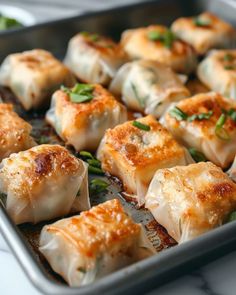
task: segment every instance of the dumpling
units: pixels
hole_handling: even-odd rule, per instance
[[[180,243],[188,241],[220,225],[225,222],[229,214],[236,209],[236,185],[230,179],[221,169],[210,162],[203,162],[181,167],[176,167],[158,170],[152,180],[145,198],[145,205],[151,212],[157,221],[159,223],[166,228],[168,232],[176,241]]]
[[[167,27],[158,25],[152,25],[147,27],[129,30],[125,31],[122,35],[121,44],[125,51],[131,59],[149,59],[164,63],[170,66],[174,71],[182,73],[187,74],[191,73],[196,68],[197,62],[196,54],[191,46],[180,40],[176,39],[175,35],[170,31]]]
[[[127,56],[124,52],[121,47],[109,38],[101,36],[97,34],[91,34],[87,32],[81,32],[72,38],[69,43],[65,59],[65,63],[80,80],[84,82],[91,83],[97,83],[105,85],[109,84],[110,80],[114,75],[119,67],[128,60]]]
[[[96,150],[106,130],[126,121],[127,119],[127,111],[125,107],[118,102],[116,100],[105,88],[98,84],[76,84],[73,89],[63,88],[55,92],[52,98],[51,107],[46,115],[47,122],[53,126],[59,136],[64,140],[67,145],[71,145],[78,151],[86,149],[92,151]]]
[[[8,156],[13,153],[28,149],[32,147],[37,144],[30,135],[32,129],[31,125],[26,122],[15,113],[11,104],[0,103],[0,161]]]
[[[6,208],[9,215],[16,224],[19,224],[27,222],[36,223],[65,215],[69,213],[76,212],[90,208],[88,193],[87,164],[71,155],[64,147],[57,145],[40,145],[14,155],[13,153],[9,158],[3,160],[0,165],[0,192],[6,195]]]
[[[34,49],[36,50],[26,51],[21,53],[9,54],[3,62],[0,68],[0,84],[9,87],[18,98],[21,103],[26,110],[37,109],[49,103],[51,94],[62,84],[67,86],[71,86],[75,83],[75,79],[71,72],[58,60],[50,53],[41,49]]]
[[[120,68],[110,86],[110,91],[117,96],[121,96],[122,101],[128,106],[128,108],[136,111],[140,111],[146,114],[151,114],[157,118],[159,118],[172,102],[181,100],[183,98],[190,96],[190,94],[186,87],[185,88],[178,76],[166,65],[150,60],[138,60],[124,65]]]
[[[227,97],[236,99],[236,50],[213,50],[199,65],[197,71],[197,75],[200,80],[203,83],[211,89],[222,94]]]
[[[236,102],[223,97],[219,94],[212,92],[201,94],[199,94],[181,101],[169,109],[169,110],[161,121],[174,136],[178,140],[185,145],[192,147],[203,153],[210,161],[223,168],[227,168],[233,160],[235,155],[236,137]]]
[[[46,258],[54,271],[62,276],[69,285],[74,287],[90,283],[104,275],[147,257],[155,254],[155,250],[147,238],[140,224],[136,224],[132,220],[124,211],[119,201],[115,199],[98,205],[86,212],[82,212],[80,215],[58,221],[50,225],[46,225],[42,230],[40,237],[40,251]]]
[[[179,165],[186,165],[193,161],[187,151],[175,141],[173,137],[153,116],[150,115],[134,121],[130,121],[107,130],[97,152],[97,158],[101,161],[102,169],[112,175],[117,177],[122,181],[124,190],[141,206],[144,202],[144,197],[150,182],[157,169]]]
[[[175,33],[177,37],[192,45],[196,52],[201,55],[206,53],[209,49],[216,48],[233,48],[236,43],[236,30],[229,24],[224,21],[213,14],[209,12],[205,12],[195,17],[182,17],[178,19],[172,24],[171,29]]]

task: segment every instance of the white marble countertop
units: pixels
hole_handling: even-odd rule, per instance
[[[236,245],[235,251],[201,268],[190,274],[183,276],[176,280],[152,291],[149,295],[159,294],[164,295],[174,295],[178,294],[185,295],[236,295]],[[83,1],[79,0],[69,0],[65,1],[59,0],[0,0],[0,4],[14,5],[27,10],[35,16],[36,22],[42,22],[51,19],[70,16],[87,10],[102,9],[109,6],[120,5],[130,2],[138,2],[134,0],[98,0],[100,1],[92,0]],[[0,235],[0,295],[37,295],[41,294],[31,284],[23,272],[15,258],[11,253]]]

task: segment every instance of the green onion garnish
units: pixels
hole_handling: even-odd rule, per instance
[[[175,107],[169,111],[169,114],[173,117],[177,119],[179,121],[183,120],[187,120],[188,116],[188,115],[179,108],[177,107]]]
[[[83,157],[85,161],[89,164],[88,171],[93,174],[104,175],[104,173],[102,169],[101,168],[101,162],[97,159],[89,152],[85,151],[82,151],[78,154]]]
[[[23,25],[18,21],[16,19],[7,17],[0,14],[0,31],[3,30],[9,29],[12,28],[22,27]]]
[[[201,120],[208,119],[213,115],[213,111],[212,110],[206,113],[195,114],[191,116],[190,116],[186,119],[190,122],[194,121],[195,120]]]
[[[207,160],[203,153],[202,153],[198,151],[194,148],[189,148],[188,150],[193,159],[197,162],[205,162]]]
[[[232,109],[230,109],[227,114],[229,115],[232,120],[236,122],[236,110]]]
[[[226,141],[230,139],[230,137],[226,130],[223,127],[225,123],[227,117],[226,114],[221,114],[221,115],[216,123],[215,130],[215,132],[216,136],[222,140],[225,140]]]
[[[224,55],[224,61],[232,61],[234,58],[232,54],[227,53],[227,54]]]
[[[133,120],[132,125],[142,130],[146,131],[150,131],[150,129],[151,129],[149,125],[144,124],[138,121],[134,121]]]
[[[91,101],[93,98],[93,94],[94,86],[90,84],[86,84],[78,83],[71,89],[66,87],[62,85],[61,88],[61,90],[69,95],[70,97],[71,102],[78,103],[82,103]]]
[[[100,179],[92,179],[90,183],[90,189],[92,193],[100,193],[104,191],[106,191],[110,184]]]
[[[167,30],[163,32],[155,31],[156,30],[148,32],[148,38],[152,41],[161,41],[164,45],[167,48],[171,48],[172,46],[173,41],[177,38],[176,37],[171,30]]]
[[[235,221],[236,219],[236,211],[232,211],[234,212],[231,212],[229,216],[227,221],[230,222]]]
[[[49,143],[49,138],[46,136],[43,135],[39,138],[38,143],[41,144],[45,144]]]
[[[211,20],[207,19],[203,19],[199,17],[197,17],[193,19],[193,21],[194,25],[203,27],[208,26],[211,24]]]
[[[82,35],[86,37],[90,38],[90,40],[95,42],[99,40],[100,36],[97,34],[92,34],[86,31],[82,31],[81,33],[80,31],[80,35]]]
[[[230,65],[225,65],[224,68],[226,70],[234,70],[235,69],[234,66]]]

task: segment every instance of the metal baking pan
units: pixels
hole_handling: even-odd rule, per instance
[[[38,239],[41,228],[45,223],[34,225],[27,224],[14,226],[1,203],[0,210],[0,230],[25,272],[34,285],[42,292],[46,294],[58,294],[62,295],[77,294],[129,294],[133,291],[137,294],[142,294],[184,273],[188,272],[205,263],[235,248],[236,242],[236,222],[231,222],[209,232],[189,242],[179,245],[166,233],[165,229],[156,223],[150,213],[144,209],[137,210],[134,204],[127,203],[119,193],[122,188],[114,180],[107,194],[92,198],[92,205],[99,203],[117,196],[136,222],[141,222],[145,227],[148,237],[153,243],[158,253],[154,256],[113,273],[91,284],[77,288],[68,287],[62,279],[57,276],[37,250]],[[122,31],[128,28],[142,26],[154,23],[169,24],[178,17],[188,15],[194,15],[204,10],[212,11],[236,26],[236,2],[228,0],[211,0],[207,1],[201,0],[159,0],[150,1],[115,9],[81,15],[71,18],[46,23],[19,30],[14,30],[0,33],[0,62],[10,53],[37,48],[43,48],[50,51],[59,58],[63,59],[68,41],[71,37],[79,31],[91,31],[118,39]],[[44,113],[25,113],[15,99],[11,92],[4,88],[0,88],[0,95],[6,101],[14,102],[17,112],[33,125],[33,134],[36,139],[41,135],[47,135],[50,142],[61,142],[50,127],[43,122]]]

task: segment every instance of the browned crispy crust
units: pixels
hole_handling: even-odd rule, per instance
[[[63,221],[60,221],[60,225],[56,223],[46,227],[46,231],[61,235],[65,239],[69,240],[82,254],[90,258],[96,256],[97,253],[108,250],[111,251],[111,247],[116,244],[127,241],[140,235],[141,226],[133,222],[131,218],[125,213],[121,204],[117,199],[114,199],[93,207],[88,211],[84,211],[79,216],[71,217],[63,227]]]

